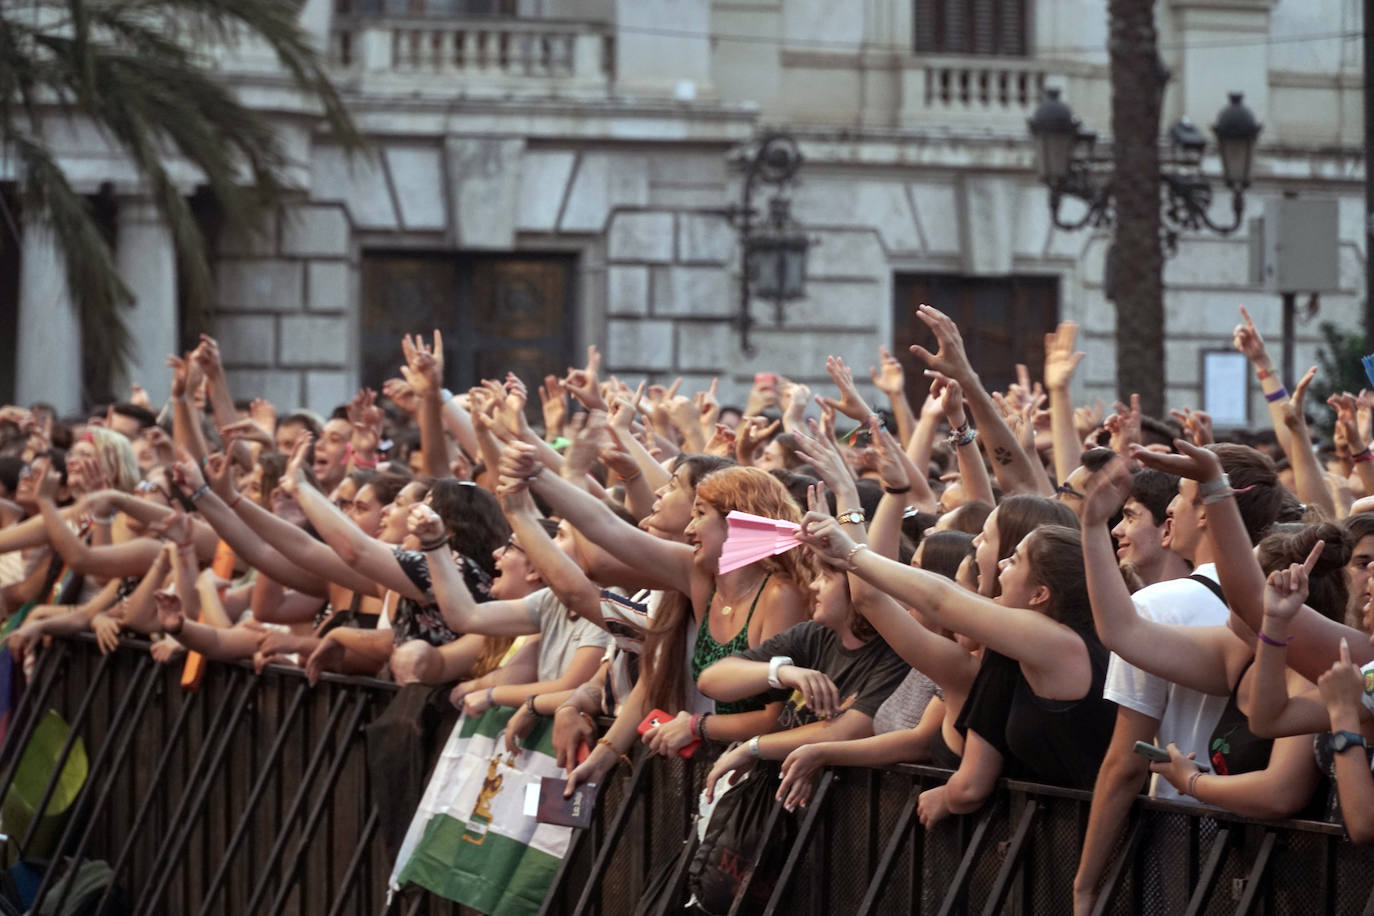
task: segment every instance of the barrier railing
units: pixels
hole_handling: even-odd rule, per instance
[[[114,885],[133,912],[193,914],[375,914],[385,912],[386,881],[392,864],[380,834],[376,801],[385,790],[370,781],[360,728],[380,714],[396,687],[376,679],[327,676],[313,689],[296,669],[270,668],[257,676],[246,666],[212,663],[194,694],[179,688],[179,665],[157,666],[139,641],[104,657],[85,636],[59,640],[43,652],[0,745],[0,797],[14,781],[21,754],[43,712],[56,708],[72,730],[36,809],[49,807],[64,760],[78,737],[85,743],[90,775],[66,814],[52,858],[104,858],[114,870]],[[837,769],[822,775],[765,912],[791,916],[984,913],[1037,914],[1066,912],[1092,796],[1088,793],[1004,780],[984,809],[923,830],[916,816],[919,793],[946,780],[946,771],[905,766],[878,770]],[[1106,878],[1098,912],[1130,916],[1159,913],[1374,914],[1374,850],[1349,844],[1338,825],[1311,821],[1259,822],[1212,810],[1141,798]],[[548,914],[619,916],[633,911],[655,866],[676,860],[691,826],[708,761],[644,757],[606,782],[592,827],[578,834],[542,910]],[[457,906],[412,890],[391,907],[393,913],[459,913]],[[9,849],[32,859],[39,843],[37,817]],[[58,905],[67,885],[54,883],[49,870],[39,893]]]
[[[1004,780],[989,803],[973,814],[949,818],[927,831],[916,818],[919,792],[945,782],[948,771],[905,765],[888,769],[836,769],[821,776],[811,806],[799,812],[800,828],[764,914],[871,916],[875,914],[1054,914],[1071,912],[1071,893],[1091,801],[1090,793]],[[1310,821],[1257,822],[1212,809],[1142,798],[1106,876],[1097,912],[1107,914],[1374,914],[1374,850],[1349,844],[1339,825]],[[602,788],[603,802],[592,827],[578,838],[543,913],[582,916],[633,912],[654,866],[674,859],[691,822],[707,764],[657,758],[638,761],[635,771]]]
[[[62,766],[79,736],[89,757],[89,777],[67,812],[51,860],[102,858],[113,868],[112,890],[131,912],[197,914],[271,913],[368,914],[380,912],[391,864],[380,841],[360,726],[378,714],[394,692],[394,685],[367,678],[328,677],[312,690],[298,670],[271,667],[258,676],[247,666],[211,663],[196,693],[179,687],[180,663],[161,667],[150,658],[146,642],[126,641],[125,648],[102,657],[89,637],[58,640],[45,652],[14,710],[0,757],[0,793],[7,792],[37,721],[48,709],[57,709],[72,729],[36,810],[47,809]],[[38,893],[59,909],[70,882],[54,883],[57,869],[47,869]],[[40,819],[36,817],[11,850],[23,859],[50,852],[31,848]]]

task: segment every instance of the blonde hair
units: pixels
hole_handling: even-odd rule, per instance
[[[103,427],[93,426],[87,430],[104,472],[112,487],[124,492],[133,492],[142,478],[140,470],[131,444],[127,437],[116,431]]]

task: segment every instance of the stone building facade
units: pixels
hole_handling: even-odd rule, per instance
[[[910,311],[923,299],[955,311],[969,328],[990,383],[1005,384],[1017,358],[1034,358],[1044,331],[1063,318],[1083,325],[1079,397],[1115,396],[1114,308],[1102,292],[1107,233],[1054,229],[1025,123],[1047,86],[1060,86],[1077,114],[1104,135],[1110,126],[1105,2],[1098,0],[500,0],[309,0],[301,17],[328,52],[339,84],[372,150],[350,159],[320,131],[317,115],[252,47],[222,56],[222,69],[250,102],[276,118],[293,154],[300,200],[256,239],[219,245],[215,326],[236,392],[325,411],[394,370],[397,333],[438,325],[449,331],[451,385],[461,388],[491,366],[515,365],[529,375],[579,359],[585,344],[599,344],[611,371],[634,378],[721,380],[723,400],[739,402],[760,369],[821,383],[827,353],[867,368],[881,343],[902,348],[916,338]],[[1340,287],[1320,296],[1320,319],[1358,328],[1365,272],[1359,4],[1356,0],[1161,0],[1155,5],[1162,54],[1173,75],[1165,100],[1165,125],[1184,113],[1205,127],[1235,90],[1264,124],[1246,216],[1285,192],[1340,201]],[[768,127],[790,131],[806,159],[792,194],[792,212],[812,238],[804,299],[789,304],[779,325],[771,303],[754,301],[753,356],[738,344],[740,250],[727,209],[741,197],[740,154]],[[1168,401],[1201,406],[1201,353],[1227,345],[1239,302],[1247,304],[1266,336],[1278,342],[1280,299],[1251,282],[1246,228],[1228,237],[1185,235],[1166,267]],[[119,259],[138,301],[131,317],[139,350],[130,376],[165,394],[163,359],[177,338],[176,278],[167,238],[123,165],[77,134],[66,149],[78,180],[117,187]],[[51,352],[69,353],[75,325],[48,240],[37,230],[25,239],[16,326],[16,396],[78,408],[79,383]],[[1297,365],[1308,365],[1318,344],[1316,321],[1298,324]],[[1216,219],[1229,217],[1229,197],[1217,183]],[[1257,387],[1251,386],[1251,417],[1265,417]]]

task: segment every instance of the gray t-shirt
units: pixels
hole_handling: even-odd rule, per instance
[[[930,701],[939,694],[939,688],[931,679],[913,667],[900,684],[878,709],[873,718],[874,734],[880,734],[914,728],[918,725]]]
[[[533,624],[537,626],[541,636],[537,661],[537,680],[549,681],[558,679],[566,669],[577,649],[589,646],[604,649],[613,641],[608,633],[585,619],[572,615],[548,587],[526,596],[525,603]]]

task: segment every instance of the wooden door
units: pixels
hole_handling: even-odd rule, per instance
[[[960,329],[970,361],[988,390],[1003,390],[1016,379],[1016,363],[1027,364],[1033,381],[1043,379],[1044,335],[1054,330],[1058,320],[1058,277],[1018,277],[992,278],[937,274],[897,274],[894,283],[894,352],[907,370],[907,394],[914,407],[922,404],[930,385],[922,373],[928,367],[907,348],[916,343],[934,352],[937,347],[933,333],[916,316],[917,306],[925,302],[950,315]]]

